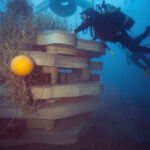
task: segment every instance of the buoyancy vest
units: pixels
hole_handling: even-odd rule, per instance
[[[134,25],[135,21],[130,17],[121,11],[121,9],[114,6],[110,4],[105,4],[102,6],[104,10],[104,13],[107,13],[105,14],[110,13],[117,12],[117,11],[121,13],[123,16],[124,14],[124,20],[121,27],[124,29],[130,30],[130,28]]]

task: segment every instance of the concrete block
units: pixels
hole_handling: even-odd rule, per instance
[[[82,88],[82,84],[79,91],[79,95],[97,95],[96,94],[97,93],[101,94],[100,93],[101,89],[102,91],[102,87],[97,85],[97,88],[94,84],[90,86],[86,85],[88,86],[83,86]],[[87,93],[88,93],[89,94],[87,94]],[[94,94],[94,93],[95,93],[95,94]]]
[[[62,46],[58,45],[50,45],[46,46],[46,52],[53,54],[68,55],[70,55],[80,57],[89,58],[89,53],[82,51],[79,50],[74,47],[70,47],[61,45]]]
[[[31,84],[29,85],[50,85],[51,81],[51,75],[47,73],[43,73],[39,72],[37,73],[33,73],[29,76],[26,77],[27,82]]]
[[[51,75],[51,84],[56,84],[58,80],[58,68],[56,67],[49,67],[45,66],[42,68],[42,72],[45,73],[50,73]]]
[[[90,70],[88,69],[81,69],[81,80],[84,81],[88,81],[90,78]]]
[[[80,80],[81,76],[81,69],[72,69],[72,73],[76,75],[76,77],[77,75]]]
[[[67,45],[75,47],[76,45],[76,35],[71,33],[58,30],[53,30],[52,32],[42,33],[37,36],[36,44],[39,45],[45,45],[56,44]]]
[[[91,71],[96,70],[103,70],[103,63],[101,62],[90,62],[89,67],[89,68]]]
[[[67,73],[59,73],[59,78],[58,76],[59,79],[58,80],[60,84],[66,84],[67,82]]]
[[[87,113],[64,119],[61,119],[57,120],[55,128],[51,129],[52,130],[38,129],[30,129],[21,137],[17,140],[10,140],[6,141],[2,140],[0,141],[0,145],[4,147],[4,146],[21,145],[35,143],[39,143],[57,145],[61,145],[74,144],[79,140],[77,139],[85,134],[82,133],[84,133],[92,127],[95,122],[96,118],[96,116],[95,112],[90,112],[88,113]]]
[[[100,75],[98,74],[90,74],[90,81],[100,81]]]
[[[75,83],[79,82],[79,76],[75,75],[77,74],[72,73],[68,73],[67,76],[67,82],[65,83]]]
[[[74,83],[78,83],[80,81],[81,77],[81,69],[72,69],[72,73],[66,73],[62,72],[64,73],[60,72],[59,73],[59,83],[62,84]]]
[[[105,54],[105,49],[106,49],[105,45],[101,42],[97,42],[89,40],[77,39],[76,35],[71,33],[57,30],[53,30],[55,31],[44,33],[42,33],[37,36],[37,39],[36,44],[39,45],[53,45],[57,46],[61,45],[70,46],[76,48],[80,50],[91,52],[94,52],[100,54]]]
[[[55,120],[45,119],[33,119],[29,118],[31,119],[27,119],[27,126],[28,128],[39,129],[45,129],[49,130],[54,128],[55,124]]]
[[[85,69],[88,68],[89,62],[88,64],[88,59],[79,57],[67,56],[58,55],[46,53],[47,52],[31,51],[20,51],[20,54],[22,54],[26,55],[30,57],[34,60],[35,64],[41,66],[52,66],[66,68],[81,68]]]
[[[13,105],[6,104],[4,101],[5,105],[4,107],[4,105],[0,105],[0,118],[21,118],[44,119],[60,119],[74,116],[80,114],[86,113],[89,112],[94,111],[96,110],[99,103],[99,98],[98,98],[94,96],[84,96],[86,97],[70,98],[64,98],[54,103],[45,102],[41,102],[38,109],[36,111],[28,113],[24,113],[17,107]]]
[[[31,92],[33,96],[33,99],[36,100],[49,99],[53,98],[70,97],[74,97],[90,95],[96,95],[100,93],[101,89],[101,84],[97,83],[77,83],[75,84],[62,85],[42,86],[32,86],[31,88]]]
[[[106,49],[104,44],[101,42],[97,42],[90,40],[77,39],[77,47],[75,48],[86,51],[99,53],[104,54],[105,54],[105,49]]]
[[[26,117],[31,118],[35,118],[52,119],[60,119],[69,117],[84,113],[96,110],[99,102],[99,99],[93,96],[88,96],[88,97],[70,98],[66,98],[62,99],[59,101],[51,104],[47,103],[41,103],[41,105],[39,109],[34,113],[26,114]]]

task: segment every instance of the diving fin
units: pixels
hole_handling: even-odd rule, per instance
[[[104,43],[105,48],[109,49],[108,50],[112,55],[112,56],[116,55],[114,53],[104,41],[103,45]]]
[[[107,46],[107,47],[109,51],[112,55],[113,56],[114,56],[114,52]]]
[[[147,66],[147,78],[150,78],[150,60]]]

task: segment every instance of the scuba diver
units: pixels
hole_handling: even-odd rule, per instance
[[[82,21],[82,24],[73,31],[76,33],[77,33],[83,30],[83,31],[89,27],[90,27],[90,31],[91,35],[93,38],[93,40],[96,40],[98,38],[103,41],[105,42],[109,41],[108,42],[118,43],[117,42],[121,43],[124,47],[128,48],[131,52],[139,52],[150,53],[150,48],[145,47],[140,45],[139,43],[150,34],[150,26],[146,27],[146,30],[139,36],[135,39],[130,36],[127,31],[130,30],[130,29],[133,25],[135,23],[133,19],[123,13],[120,8],[116,8],[116,7],[110,4],[105,4],[105,1],[103,1],[102,5],[99,5],[97,6],[98,10],[94,10],[93,8],[89,8],[84,11],[81,13],[80,13]],[[93,36],[93,32],[94,30],[94,34]]]

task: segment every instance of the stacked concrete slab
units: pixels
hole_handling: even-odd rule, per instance
[[[105,48],[103,44],[99,42],[90,41],[88,40],[78,39],[75,34],[70,33],[62,31],[51,31],[53,32],[39,34],[36,41],[33,46],[33,49],[30,51],[26,50],[19,52],[30,57],[34,60],[36,66],[35,70],[27,79],[28,82],[32,82],[31,85],[31,93],[34,101],[38,102],[38,107],[35,111],[28,113],[24,113],[20,110],[14,106],[6,105],[0,105],[0,118],[9,118],[13,117],[27,120],[26,122],[27,131],[22,134],[17,140],[11,139],[9,142],[10,145],[17,144],[36,143],[57,144],[72,144],[77,142],[78,138],[82,136],[94,123],[96,118],[96,111],[99,101],[98,95],[102,92],[103,86],[100,81],[100,74],[93,74],[92,71],[102,70],[102,62],[92,62],[91,58],[99,57],[105,54]],[[9,144],[5,140],[1,140],[0,145],[3,143],[3,145]]]

